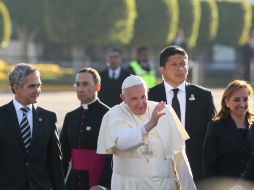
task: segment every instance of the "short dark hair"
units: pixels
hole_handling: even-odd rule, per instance
[[[110,47],[107,51],[108,54],[112,52],[116,52],[120,54],[121,56],[122,52],[121,49],[117,47]]]
[[[83,68],[78,71],[77,74],[82,73],[88,73],[92,74],[94,82],[96,83],[94,84],[101,83],[101,78],[97,70],[90,67],[85,67],[87,68]]]
[[[138,47],[137,51],[137,55],[138,55],[146,51],[148,51],[148,48],[145,46],[141,46],[139,47]]]
[[[166,64],[169,57],[174,55],[177,54],[183,55],[188,57],[188,55],[186,51],[182,48],[178,46],[169,46],[165,48],[161,51],[160,56],[160,67],[165,67]]]

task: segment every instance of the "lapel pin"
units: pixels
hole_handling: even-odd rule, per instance
[[[91,130],[91,126],[86,126],[86,131],[90,131]]]
[[[43,120],[43,119],[39,117],[38,120],[40,122],[44,121]]]
[[[190,101],[194,101],[195,99],[195,98],[194,94],[191,94],[191,96],[189,98]]]

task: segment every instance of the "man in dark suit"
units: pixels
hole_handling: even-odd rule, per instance
[[[62,146],[63,158],[64,173],[67,178],[66,186],[66,190],[77,190],[75,189],[89,190],[102,189],[102,187],[110,188],[112,168],[111,170],[111,157],[103,155],[96,154],[97,140],[102,118],[109,108],[96,97],[100,89],[100,76],[96,70],[91,68],[83,68],[77,73],[74,85],[76,89],[77,96],[81,103],[81,106],[74,110],[66,114],[60,137],[60,141]],[[71,159],[71,168],[69,173],[69,163]]]
[[[0,107],[0,190],[64,190],[64,181],[61,156],[60,144],[58,140],[56,124],[56,114],[34,105],[36,103],[41,91],[41,85],[40,74],[38,69],[27,64],[18,64],[10,71],[9,76],[10,85],[15,97],[11,102]]]
[[[181,122],[185,127],[191,139],[186,142],[186,150],[187,154],[195,181],[201,180],[203,176],[202,161],[202,149],[204,137],[207,129],[207,124],[212,118],[215,113],[215,108],[211,91],[202,87],[185,82],[188,74],[188,56],[185,50],[180,47],[176,46],[170,46],[161,51],[160,58],[160,66],[159,70],[164,80],[162,83],[150,89],[148,94],[149,100],[158,101],[164,101],[171,105],[175,110]]]
[[[121,51],[119,48],[110,48],[107,54],[107,67],[109,67],[101,72],[100,71],[101,81],[101,89],[98,95],[101,101],[110,107],[112,107],[117,104],[121,103],[121,97],[120,99],[121,89],[121,85],[125,78],[129,76],[129,74],[126,70],[121,67],[122,60]]]

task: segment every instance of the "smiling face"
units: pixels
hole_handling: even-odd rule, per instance
[[[163,76],[164,80],[172,86],[175,87],[179,86],[180,84],[186,80],[188,73],[188,57],[185,55],[179,54],[176,54],[169,56],[165,64],[165,66],[161,66],[159,69],[161,75]]]
[[[26,77],[25,81],[23,85],[15,84],[12,85],[12,89],[14,90],[15,94],[15,99],[24,106],[31,104],[37,103],[37,100],[40,94],[41,90],[41,85],[42,85],[39,72],[36,71],[26,76]]]
[[[229,110],[231,117],[236,118],[234,117],[240,118],[245,117],[247,110],[248,112],[249,104],[249,97],[248,90],[245,88],[240,88],[240,89],[233,93],[231,97],[225,98],[225,103],[227,107]]]
[[[135,115],[143,115],[145,112],[147,108],[147,89],[142,85],[137,85],[135,86],[134,86],[124,89],[122,94],[121,95],[122,100],[124,101]]]

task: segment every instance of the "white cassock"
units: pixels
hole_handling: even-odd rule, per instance
[[[97,153],[102,154],[113,154],[113,171],[111,185],[111,190],[197,190],[193,180],[190,168],[185,152],[185,140],[189,138],[188,134],[182,126],[171,106],[167,105],[163,110],[166,114],[160,118],[156,127],[151,130],[148,134],[144,136],[144,126],[151,118],[152,112],[158,103],[156,102],[148,101],[148,105],[146,113],[143,115],[134,115],[125,103],[122,103],[113,107],[104,115],[101,126],[98,139]]]

